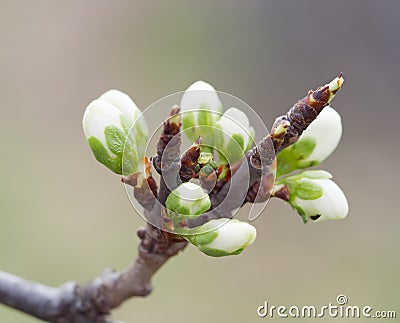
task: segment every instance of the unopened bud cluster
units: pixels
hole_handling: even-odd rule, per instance
[[[245,248],[254,242],[257,230],[249,223],[231,219],[213,219],[199,226],[189,229],[183,225],[207,213],[212,207],[210,197],[205,190],[216,178],[216,171],[220,168],[227,173],[230,166],[243,158],[254,145],[255,134],[247,116],[244,112],[235,107],[230,107],[225,110],[216,90],[210,85],[202,81],[193,83],[184,93],[180,103],[181,111],[175,126],[179,127],[182,121],[182,130],[190,140],[196,143],[190,148],[194,151],[200,146],[195,164],[189,157],[184,160],[189,181],[192,173],[196,175],[200,184],[185,182],[181,184],[168,195],[165,202],[166,214],[176,229],[183,224],[181,232],[176,231],[206,255],[217,257],[240,254]],[[299,108],[286,118],[282,117],[273,129],[270,135],[281,147],[277,156],[277,175],[273,195],[287,201],[301,216],[304,222],[343,219],[348,214],[348,204],[345,196],[337,184],[333,182],[329,173],[321,170],[297,172],[296,171],[318,165],[323,161],[336,149],[342,134],[341,116],[331,106],[327,106],[344,82],[341,75],[328,84],[314,92],[310,92],[304,101],[307,105],[309,113],[315,113],[316,118],[310,125],[306,124],[298,133],[297,142],[291,145],[284,145],[289,128],[294,126],[291,122],[299,129]],[[127,94],[111,89],[89,104],[83,116],[83,128],[90,147],[96,159],[115,173],[126,175],[145,173],[142,169],[144,161],[149,159],[145,155],[148,138],[147,125],[141,112]],[[322,96],[325,102],[317,112],[312,112],[313,106],[321,105]],[[219,172],[219,179],[224,178]],[[148,161],[145,167],[150,168]],[[217,156],[218,163],[213,159]]]

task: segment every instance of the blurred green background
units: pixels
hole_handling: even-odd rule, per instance
[[[0,176],[0,269],[51,285],[57,285],[69,280],[84,282],[96,276],[106,267],[122,269],[136,256],[138,239],[135,232],[144,223],[134,211],[118,178],[94,160],[83,135],[81,120],[84,109],[91,100],[111,87],[126,91],[142,109],[166,95],[182,90],[200,78],[244,100],[262,116],[268,126],[308,90],[328,81],[342,71],[347,82],[333,104],[343,117],[344,133],[340,147],[321,167],[330,171],[348,197],[351,212],[345,221],[303,224],[299,216],[281,201],[271,201],[261,217],[254,223],[258,231],[256,243],[239,257],[211,259],[190,247],[182,255],[171,260],[154,278],[154,292],[147,298],[130,300],[112,314],[126,322],[260,322],[255,310],[267,300],[272,305],[324,305],[335,301],[337,294],[345,293],[351,305],[369,305],[378,310],[396,310],[399,317],[400,280],[398,192],[399,118],[400,1],[320,1],[316,0],[290,1],[54,1],[47,0],[20,1],[0,1],[0,98],[1,102],[0,127],[1,163]],[[38,322],[27,316],[0,305],[0,322],[19,323]]]

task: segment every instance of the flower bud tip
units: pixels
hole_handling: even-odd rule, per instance
[[[339,75],[328,84],[330,92],[330,96],[328,102],[329,102],[333,99],[336,94],[340,89],[342,86],[344,82],[344,79],[341,72]]]

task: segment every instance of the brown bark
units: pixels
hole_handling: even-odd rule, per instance
[[[147,296],[152,290],[151,280],[153,276],[169,259],[177,254],[186,247],[187,242],[175,236],[166,233],[148,224],[147,227],[139,230],[138,234],[141,240],[137,258],[125,269],[119,272],[108,269],[101,275],[85,285],[79,285],[73,282],[67,283],[58,287],[51,287],[23,279],[7,273],[0,271],[0,303],[4,304],[43,320],[58,323],[101,323],[110,322],[108,316],[111,310],[117,307],[128,298],[139,296]]]

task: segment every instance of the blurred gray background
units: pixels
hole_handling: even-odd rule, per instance
[[[323,305],[334,303],[338,294],[345,293],[351,305],[369,305],[378,310],[396,310],[399,317],[400,280],[398,192],[399,124],[400,1],[321,1],[313,0],[293,1],[52,1],[48,0],[20,1],[0,1],[0,141],[1,153],[0,182],[0,269],[51,285],[57,285],[69,280],[84,282],[96,276],[106,267],[122,269],[136,256],[138,239],[135,232],[144,223],[134,211],[118,178],[94,160],[83,135],[81,120],[86,105],[107,89],[116,88],[127,92],[142,110],[165,95],[183,90],[199,78],[244,100],[262,116],[268,126],[311,88],[324,84],[342,71],[347,81],[333,104],[343,117],[344,131],[341,146],[321,167],[331,172],[348,197],[351,212],[345,221],[303,224],[299,216],[281,201],[271,201],[261,217],[254,223],[258,231],[257,242],[240,256],[220,259],[208,258],[190,246],[181,256],[170,261],[154,278],[154,292],[148,298],[131,300],[114,312],[115,317],[128,322],[260,322],[255,310],[267,300],[272,305]],[[27,316],[0,305],[0,321],[11,323],[38,322]]]

